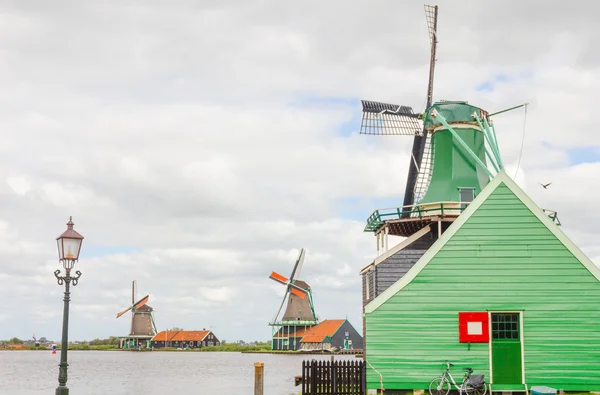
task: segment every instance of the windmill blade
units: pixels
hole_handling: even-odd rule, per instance
[[[436,58],[437,38],[437,28],[438,10],[438,6],[425,5],[426,22],[428,27],[430,42],[430,65],[428,86],[427,99],[427,109],[431,106],[433,98],[433,88],[435,69]]]
[[[428,30],[429,31],[430,45],[433,45],[436,39],[437,31],[437,6],[428,5],[424,5]]]
[[[156,334],[158,333],[155,322],[154,317],[153,311],[150,315],[151,317],[152,324],[154,329],[154,333]]]
[[[362,100],[363,113],[360,134],[373,135],[401,135],[418,136],[423,134],[423,125],[419,114],[415,114],[411,107],[372,101]]]
[[[281,311],[286,300],[287,294],[288,296],[288,292],[286,289],[286,293],[285,291],[284,296],[281,304],[276,314],[273,319],[273,322],[276,322],[279,315]]]
[[[318,318],[315,311],[313,301],[312,291],[309,290],[308,292],[309,302],[310,308],[314,319],[318,321]]]
[[[425,140],[425,144],[420,165],[417,169],[417,173],[413,196],[413,204],[417,205],[424,196],[428,189],[433,171],[433,153],[431,141],[432,135],[428,133],[424,138]],[[412,155],[413,161],[417,161]]]
[[[404,196],[403,206],[408,206],[413,205],[416,199],[420,199],[420,197],[415,195],[415,190],[420,187],[417,186],[419,174],[423,172],[423,167],[422,163],[426,148],[427,140],[427,130],[423,127],[422,132],[414,138],[412,150]],[[433,95],[437,40],[437,28],[438,6],[425,5],[426,22],[428,27],[430,43],[430,62],[428,83],[426,105],[426,109],[430,108],[433,102]],[[409,216],[408,212],[403,212],[403,218]],[[427,176],[423,174],[424,179]]]
[[[131,310],[132,306],[131,306],[126,309],[118,313],[116,318],[118,318],[130,310]]]
[[[287,284],[288,279],[285,277],[273,271],[269,277],[270,278],[273,280],[285,285],[286,284]]]
[[[132,305],[135,304],[136,283],[136,282],[134,279],[132,282]]]
[[[299,277],[300,273],[304,261],[305,251],[303,247],[300,252],[289,280],[290,280],[290,284],[291,283]]]
[[[133,304],[132,309],[135,310],[144,305],[148,302],[149,298],[149,295],[146,295],[145,297],[141,299],[137,302]]]
[[[291,293],[303,299],[306,297],[307,293],[306,291],[305,291],[301,288],[293,286],[290,284],[291,285],[290,290]]]

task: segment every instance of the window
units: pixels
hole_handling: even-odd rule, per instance
[[[474,188],[459,188],[459,198],[461,203],[461,208],[464,209],[468,206],[468,203],[472,202],[474,199],[474,192],[475,192]]]
[[[492,313],[492,339],[519,340],[519,313]]]
[[[345,337],[348,337],[349,336],[349,332],[347,331],[345,331]]]

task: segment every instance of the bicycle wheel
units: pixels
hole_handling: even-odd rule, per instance
[[[449,393],[450,389],[450,384],[448,380],[442,377],[439,377],[432,380],[429,386],[429,391],[430,395],[446,395]]]
[[[465,389],[466,394],[471,395],[486,395],[487,391],[487,385],[485,382],[484,385],[481,387],[476,388],[469,385],[467,385],[467,387]]]
[[[474,390],[472,393],[472,395],[486,395],[487,391],[487,383],[484,383],[483,387],[474,389]]]

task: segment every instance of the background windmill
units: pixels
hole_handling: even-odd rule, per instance
[[[129,336],[121,338],[121,348],[134,348],[141,343],[143,345],[149,347],[149,342],[156,333],[156,327],[153,315],[153,310],[147,303],[149,299],[149,294],[136,301],[136,283],[135,279],[132,283],[132,301],[130,306],[117,314],[117,319],[129,311],[131,311],[131,326]]]
[[[305,255],[305,250],[301,249],[300,253],[295,263],[291,274],[289,278],[275,272],[271,272],[270,278],[286,287],[283,299],[273,319],[269,324],[273,329],[273,335],[272,348],[276,350],[283,349],[297,350],[300,345],[300,341],[306,330],[318,323],[318,319],[315,313],[311,288],[306,282],[299,279]],[[279,318],[282,310],[287,299],[287,306],[280,321]]]

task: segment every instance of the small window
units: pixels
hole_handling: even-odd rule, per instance
[[[492,313],[492,338],[499,340],[517,340],[520,338],[519,333],[519,313]]]
[[[345,337],[348,337],[349,336],[349,332],[347,331],[345,331]]]
[[[461,208],[464,209],[474,200],[474,195],[475,191],[474,188],[459,188],[459,198],[461,203]]]

